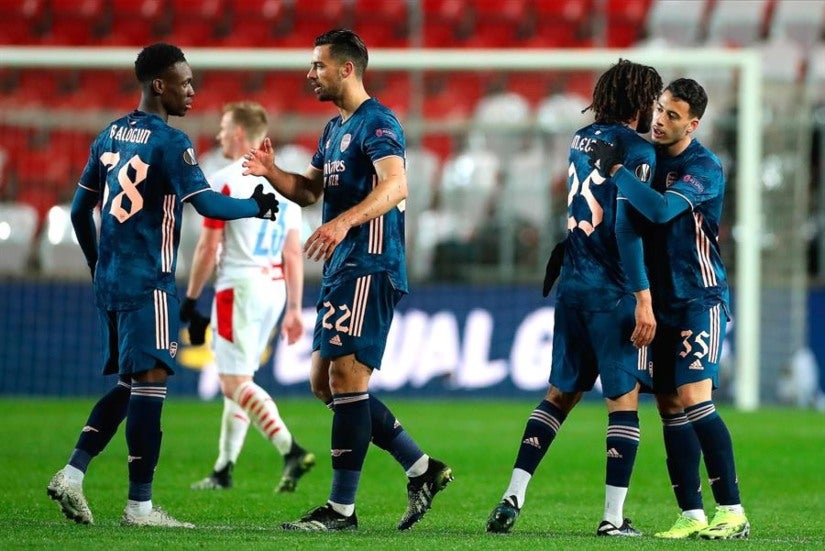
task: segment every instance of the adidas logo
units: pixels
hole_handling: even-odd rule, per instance
[[[136,456],[128,455],[127,459],[128,463],[133,463],[131,462],[142,460],[142,456]]]
[[[99,432],[99,430],[94,427],[87,425],[83,427],[81,432]]]
[[[342,346],[342,342],[339,335],[335,334],[329,341],[329,343],[338,346]]]
[[[698,359],[689,365],[688,369],[691,370],[703,370],[704,368],[700,360]]]
[[[529,437],[525,439],[524,439],[522,443],[522,444],[526,444],[534,447],[537,449],[542,450],[541,445],[539,439],[536,437]]]
[[[614,448],[610,448],[607,452],[607,457],[610,458],[618,459],[622,459],[624,457]]]

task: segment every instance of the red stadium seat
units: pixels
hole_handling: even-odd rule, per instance
[[[111,0],[111,22],[107,33],[100,42],[110,45],[127,46],[144,46],[150,43],[155,42],[168,35],[171,29],[172,17],[172,12],[167,0]]]
[[[48,13],[46,0],[0,0],[0,43],[10,45],[23,45],[37,43],[48,26]]]
[[[228,34],[220,39],[220,45],[228,47],[267,47],[272,45],[277,37],[289,31],[291,24],[291,2],[287,0],[248,0],[243,2],[230,2],[229,9],[231,24]]]
[[[409,44],[408,28],[409,16],[406,2],[389,2],[385,0],[355,0],[353,29],[360,35],[369,48],[378,47],[405,47]]]
[[[594,12],[594,0],[570,0],[565,2],[537,2],[533,4],[533,14],[531,18],[534,22],[534,32],[532,36],[525,44],[531,47],[578,47],[589,46],[592,41],[590,29],[590,18]]]
[[[55,45],[87,45],[95,43],[108,31],[105,26],[106,20],[106,4],[104,0],[53,0],[50,4],[50,19],[51,23],[47,32],[40,41],[42,44]]]
[[[644,37],[645,23],[651,0],[608,0],[606,6],[606,46],[620,48],[629,47]]]
[[[230,2],[226,0],[170,0],[171,4],[173,32],[175,43],[181,46],[206,47],[216,45],[231,31]]]

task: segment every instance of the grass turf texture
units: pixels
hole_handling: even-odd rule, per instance
[[[252,427],[235,472],[235,487],[227,491],[191,491],[188,485],[210,472],[216,452],[221,404],[171,399],[165,404],[163,451],[155,479],[154,501],[177,518],[196,523],[197,530],[124,528],[118,524],[126,498],[127,480],[123,428],[91,466],[84,487],[97,524],[83,527],[67,521],[44,491],[51,476],[65,464],[93,400],[4,399],[0,403],[0,473],[0,548],[5,549],[215,549],[510,549],[644,549],[714,547],[745,549],[825,548],[825,484],[822,473],[825,454],[825,420],[820,412],[766,408],[752,414],[721,408],[733,436],[743,499],[752,525],[751,540],[724,542],[685,541],[665,542],[649,536],[670,526],[678,513],[666,474],[660,424],[652,403],[643,403],[641,415],[642,441],[624,512],[646,536],[629,540],[594,537],[603,507],[605,409],[600,402],[582,403],[571,415],[533,479],[522,514],[511,535],[485,534],[486,518],[505,490],[525,420],[538,401],[411,401],[391,399],[386,401],[425,451],[451,464],[456,480],[436,498],[431,512],[408,532],[400,533],[394,528],[406,505],[405,476],[388,454],[371,446],[358,494],[359,531],[346,533],[314,534],[283,532],[279,525],[326,501],[331,475],[328,447],[331,414],[317,401],[291,399],[278,401],[282,413],[299,442],[319,456],[317,467],[300,481],[296,494],[273,494],[283,462]],[[707,512],[712,513],[713,497],[707,486],[703,491]]]

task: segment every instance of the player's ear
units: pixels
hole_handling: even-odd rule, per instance
[[[151,87],[153,92],[158,95],[162,95],[165,85],[165,81],[161,78],[154,78],[151,83]]]
[[[690,122],[687,130],[688,134],[692,134],[698,128],[700,121],[698,118],[693,118]]]
[[[341,78],[345,78],[351,75],[354,71],[354,65],[351,61],[347,61],[341,66],[340,71]]]

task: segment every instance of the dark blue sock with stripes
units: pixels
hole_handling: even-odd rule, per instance
[[[732,441],[728,430],[723,420],[718,414],[712,401],[708,401],[685,408],[685,413],[695,431],[699,441],[714,498],[719,505],[733,505],[740,504],[740,498],[734,458]]]
[[[377,446],[389,452],[406,471],[419,459],[423,456],[423,452],[384,403],[370,394],[370,409],[372,433],[372,442]]]
[[[132,384],[131,395],[128,406],[125,432],[129,456],[129,500],[146,501],[151,500],[153,475],[159,458],[162,437],[161,428],[161,415],[166,393],[166,383],[140,383],[136,382]]]
[[[331,442],[333,477],[329,501],[345,505],[354,504],[361,472],[369,445],[371,434],[370,403],[368,392],[358,393],[338,394],[333,397],[334,403]]]
[[[526,424],[514,467],[525,471],[532,475],[545,455],[566,417],[565,413],[547,400],[543,400],[532,412]]]
[[[628,488],[639,445],[640,435],[638,413],[634,411],[617,411],[608,414],[609,420],[606,437],[607,462],[606,467],[606,485],[624,488]]]
[[[125,380],[119,380],[116,386],[100,399],[93,408],[82,430],[68,464],[85,473],[91,460],[98,455],[111,441],[119,426],[126,416],[130,395],[130,383]]]
[[[661,415],[667,468],[671,483],[678,505],[682,511],[703,509],[703,504],[701,492],[701,481],[699,472],[701,449],[696,433],[684,413]]]

